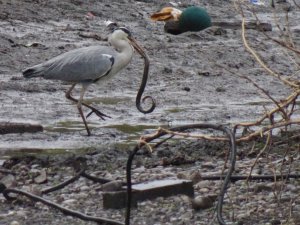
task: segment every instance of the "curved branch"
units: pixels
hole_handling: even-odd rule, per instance
[[[63,188],[68,185],[72,183],[81,177],[81,176],[84,172],[86,168],[84,168],[80,170],[76,175],[69,179],[53,187],[52,187],[42,190],[42,194],[45,194],[56,191]]]
[[[280,75],[276,73],[267,66],[261,59],[257,54],[248,44],[245,34],[245,19],[246,18],[242,17],[242,37],[245,47],[249,53],[251,53],[255,59],[268,73],[277,78],[285,84],[288,85],[293,88],[299,88],[299,85],[296,84],[280,77]]]
[[[13,198],[9,196],[9,193],[13,193],[18,194],[25,196],[34,201],[38,201],[53,208],[60,210],[63,213],[80,219],[86,221],[91,221],[96,222],[100,224],[117,225],[125,225],[122,223],[117,221],[104,218],[100,217],[95,217],[86,215],[80,212],[65,208],[55,203],[38,196],[21,190],[10,188],[6,188],[3,192],[4,197],[9,200]]]

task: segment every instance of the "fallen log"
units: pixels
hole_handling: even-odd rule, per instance
[[[23,133],[27,132],[31,133],[42,132],[43,130],[43,129],[42,125],[37,124],[21,123],[4,122],[0,122],[0,134],[17,133]]]
[[[272,25],[269,23],[259,23],[255,21],[249,21],[245,23],[245,28],[248,29],[254,29],[260,31],[272,31]],[[241,29],[241,22],[238,21],[234,22],[233,22],[216,21],[211,24],[214,26],[218,26],[227,29]]]

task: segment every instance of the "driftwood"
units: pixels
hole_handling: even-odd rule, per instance
[[[42,125],[37,124],[21,123],[2,122],[1,122],[0,125],[0,134],[17,133],[21,133],[28,132],[33,133],[38,132],[42,132],[43,130],[43,129]]]
[[[256,21],[249,21],[245,23],[245,29],[252,29],[260,31],[272,31],[272,25],[269,23],[264,23],[266,22],[260,23],[259,23]],[[216,21],[211,24],[214,26],[218,26],[222,28],[233,29],[241,29],[241,23],[240,21],[234,22],[230,22]]]

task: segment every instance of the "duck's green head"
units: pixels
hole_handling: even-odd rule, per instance
[[[208,14],[205,9],[194,6],[190,7],[188,7],[188,8],[184,10],[180,16],[178,23],[179,23],[179,29],[184,32],[189,31],[198,31],[203,30],[211,26],[211,18]]]
[[[179,10],[168,7],[164,8],[161,12],[157,13],[156,13],[151,17],[153,20],[160,21],[166,21],[164,28],[167,33],[175,34],[176,35],[189,31],[200,31],[205,29],[211,26],[212,25],[211,20],[211,18],[205,9],[199,7],[193,6],[185,9],[183,12]]]

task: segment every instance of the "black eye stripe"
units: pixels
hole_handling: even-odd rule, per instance
[[[119,27],[114,30],[121,30],[127,34],[129,35],[127,36],[131,36],[131,32],[125,27]]]

